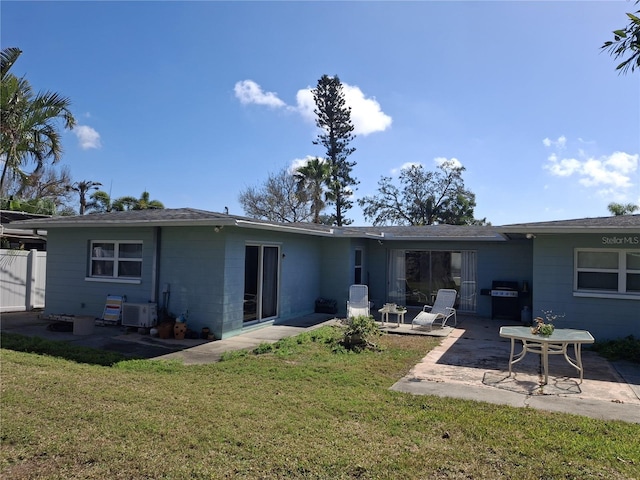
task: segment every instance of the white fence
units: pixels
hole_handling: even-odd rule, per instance
[[[8,312],[25,311],[44,307],[45,297],[46,271],[46,259],[47,253],[35,250],[27,251],[0,249],[0,312]]]

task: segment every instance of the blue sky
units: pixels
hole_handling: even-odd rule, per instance
[[[144,190],[170,208],[189,207],[243,214],[238,198],[239,191],[262,183],[270,173],[325,152],[311,142],[317,137],[310,91],[323,74],[338,75],[344,84],[356,129],[354,175],[360,182],[354,198],[375,194],[381,175],[396,176],[404,164],[420,163],[432,171],[444,159],[455,159],[465,167],[464,185],[476,194],[476,215],[496,225],[610,215],[606,207],[610,201],[640,203],[640,73],[618,75],[615,60],[598,48],[628,22],[624,13],[637,10],[633,1],[596,2],[138,2],[1,2],[1,47],[17,46],[24,51],[11,72],[26,76],[36,90],[54,90],[70,98],[78,127],[63,134],[64,156],[60,164],[69,166],[74,180],[100,181],[113,197],[141,194]],[[358,225],[366,225],[357,203],[346,215]]]

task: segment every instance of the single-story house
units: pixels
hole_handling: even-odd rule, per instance
[[[196,331],[207,326],[217,338],[226,338],[263,323],[301,316],[313,312],[318,298],[335,299],[339,315],[344,315],[350,284],[368,284],[370,300],[379,308],[385,301],[418,307],[430,302],[439,288],[455,288],[459,293],[457,310],[479,318],[496,317],[512,322],[540,315],[544,309],[565,315],[556,322],[559,327],[589,329],[598,340],[640,334],[640,215],[535,223],[504,226],[340,227],[302,223],[277,223],[187,208],[120,212],[24,221],[22,227],[47,229],[48,235],[46,314],[101,315],[108,295],[125,295],[129,303],[153,303],[175,314],[187,314],[188,327]]]

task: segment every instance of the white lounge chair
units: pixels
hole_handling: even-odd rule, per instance
[[[454,326],[457,325],[457,318],[454,306],[457,295],[456,289],[440,289],[437,294],[436,299],[433,305],[425,305],[422,311],[412,320],[412,329],[414,325],[421,327],[428,328],[430,331],[435,323],[439,323],[442,327],[446,326],[448,319],[454,317]]]
[[[370,316],[370,306],[368,296],[368,287],[365,285],[351,285],[349,291],[349,299],[347,302],[347,318],[351,318],[359,316]]]

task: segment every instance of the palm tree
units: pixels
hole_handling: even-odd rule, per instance
[[[102,185],[100,182],[85,180],[86,181],[76,182],[68,186],[68,190],[76,191],[79,195],[80,205],[79,214],[83,216],[87,207],[86,195],[88,191],[93,190],[98,190],[98,187]]]
[[[124,196],[118,198],[114,200],[112,206],[112,210],[117,211],[125,211],[134,210],[137,204],[137,199],[132,196]]]
[[[142,210],[147,209],[165,209],[164,205],[159,200],[150,200],[150,192],[144,191],[139,199],[132,196],[128,196],[120,197],[113,201],[112,209],[116,211]]]
[[[636,211],[640,210],[640,206],[630,203],[626,204],[621,204],[613,202],[608,205],[608,210],[615,216],[627,215],[632,214]]]
[[[17,48],[6,48],[0,54],[0,108],[1,112],[0,127],[0,157],[5,161],[0,179],[0,192],[2,192],[7,173],[24,179],[27,175],[22,169],[30,161],[35,161],[36,165],[35,171],[39,171],[48,159],[52,159],[52,163],[58,162],[63,154],[57,120],[62,120],[65,128],[72,129],[76,122],[69,109],[70,103],[69,99],[54,92],[34,93],[28,81],[23,78],[19,78],[8,72],[22,52]]]
[[[18,58],[22,52],[19,48],[15,47],[8,47],[0,52],[0,78],[3,79],[7,76],[9,70]]]
[[[152,209],[165,209],[164,205],[160,201],[156,200],[150,200],[150,195],[148,191],[144,191],[139,199],[138,199],[136,207],[134,207],[135,210]]]
[[[330,180],[330,167],[328,163],[322,159],[317,157],[308,161],[306,165],[299,167],[294,175],[298,181],[298,190],[307,191],[312,201],[313,223],[321,224],[320,214],[326,205],[325,200],[327,197],[325,188]]]

